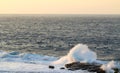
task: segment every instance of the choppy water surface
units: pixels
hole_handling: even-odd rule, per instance
[[[99,59],[108,60],[112,59],[116,60],[120,60],[120,15],[0,15],[0,50],[11,51],[25,52],[29,52],[41,54],[57,56],[61,56],[66,55],[67,52],[75,45],[79,43],[87,44],[89,47],[91,49],[96,52],[97,52],[98,56]]]

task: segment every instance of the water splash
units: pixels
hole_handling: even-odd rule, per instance
[[[62,64],[66,63],[79,62],[84,62],[91,63],[95,61],[96,61],[97,57],[96,53],[89,49],[87,45],[81,44],[77,44],[76,46],[71,49],[67,55],[54,62],[54,64],[60,64],[64,63]]]
[[[116,66],[114,61],[110,61],[108,64],[104,64],[100,67],[108,73],[114,73],[114,70],[111,69],[116,67]]]

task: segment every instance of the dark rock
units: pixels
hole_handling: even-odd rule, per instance
[[[62,69],[66,69],[63,67],[59,68]]]
[[[66,69],[67,68],[70,68],[75,65],[79,65],[81,63],[79,62],[72,62],[74,63],[65,64]]]
[[[113,73],[119,73],[119,69],[117,68],[113,68],[113,69],[115,72]]]
[[[74,69],[68,68],[68,70],[75,71]]]
[[[50,70],[51,69],[54,69],[56,67],[49,65]]]
[[[72,62],[74,63],[66,64],[65,63],[65,67],[69,70],[73,70],[72,71],[81,69],[82,70],[86,70],[90,72],[104,73],[106,72],[99,67],[101,67],[100,63],[98,66],[98,64],[94,64],[84,63],[76,62]]]

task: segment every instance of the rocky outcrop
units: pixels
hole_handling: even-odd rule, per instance
[[[67,69],[72,71],[79,70],[87,70],[89,72],[104,73],[106,73],[106,71],[101,68],[102,64],[92,63],[84,63],[76,62],[72,62],[74,63],[65,64],[65,67],[61,67],[60,69],[62,70],[63,69]],[[117,68],[112,68],[114,71],[114,73],[119,73],[119,69]],[[50,70],[51,69],[54,69],[55,67],[56,66],[49,65]]]
[[[50,70],[51,69],[54,69],[55,67],[51,65],[49,65]]]
[[[73,70],[71,71],[78,70],[86,70],[90,72],[102,73],[106,73],[103,69],[99,68],[101,67],[101,64],[94,64],[84,63],[76,62],[72,62],[74,63],[65,64],[65,67],[69,70]],[[118,69],[117,68],[112,70],[116,71],[114,72],[117,73],[118,73]]]
[[[62,69],[66,69],[63,67],[59,68]]]

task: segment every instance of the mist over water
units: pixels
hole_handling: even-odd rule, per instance
[[[120,60],[120,56],[119,58],[120,52],[120,15],[75,15],[12,15],[6,16],[8,15],[3,15],[1,16],[0,17],[0,50],[11,51],[26,52],[30,52],[34,53],[41,54],[56,56],[62,56],[66,55],[70,49],[75,45],[79,43],[87,44],[89,48],[97,53],[97,55],[98,59],[107,60],[113,59],[116,60]]]

